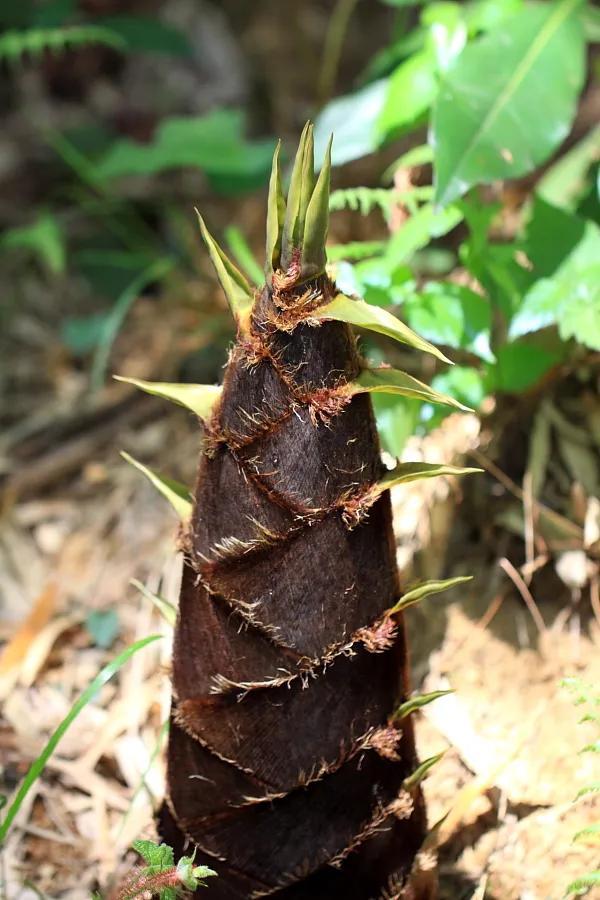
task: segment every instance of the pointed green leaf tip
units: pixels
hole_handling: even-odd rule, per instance
[[[174,402],[190,410],[204,421],[208,418],[214,406],[222,392],[222,387],[214,385],[184,384],[161,382],[150,382],[139,379],[114,375],[115,380],[130,384],[149,394]]]
[[[159,475],[132,457],[124,451],[121,451],[121,455],[125,460],[136,468],[145,475],[148,479],[169,502],[181,520],[185,521],[191,516],[192,506],[188,489],[183,485],[172,479]]]
[[[274,271],[279,268],[286,272],[295,265],[299,265],[298,282],[313,278],[325,271],[326,259],[325,247],[329,217],[329,193],[331,166],[331,136],[320,174],[316,180],[314,170],[314,148],[313,125],[307,121],[301,136],[294,164],[286,203],[282,193],[279,166],[279,144],[275,152],[269,190],[267,223],[266,271],[269,282]]]
[[[286,205],[282,187],[279,158],[282,141],[278,141],[273,158],[272,170],[270,178],[267,213],[266,240],[266,273],[268,280],[279,264],[281,253],[281,244]]]
[[[219,280],[224,291],[232,312],[241,328],[246,326],[254,298],[252,287],[246,278],[231,261],[209,233],[203,219],[198,210],[196,210],[202,235]]]

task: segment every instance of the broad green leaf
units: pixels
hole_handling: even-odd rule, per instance
[[[375,496],[394,487],[421,479],[441,476],[471,474],[484,471],[478,468],[464,467],[421,462],[398,463],[395,468],[387,472],[380,481],[375,484],[371,490]]]
[[[470,411],[469,408],[452,398],[434,390],[427,385],[402,371],[387,367],[363,369],[356,380],[345,385],[341,392],[353,395],[361,392],[378,393],[391,393],[435,403],[439,403],[455,407],[464,411]]]
[[[212,177],[224,179],[218,183],[219,188],[229,187],[229,191],[261,184],[267,179],[273,152],[272,140],[246,141],[243,132],[243,116],[239,110],[217,109],[202,117],[167,118],[160,123],[151,142],[142,144],[128,139],[117,140],[95,167],[95,176],[104,180],[129,175],[149,175],[175,168],[186,167],[200,168]]]
[[[174,402],[192,411],[202,420],[207,420],[222,392],[222,386],[190,384],[182,383],[150,382],[134,378],[119,376],[113,376],[116,380],[133,385],[145,392]]]
[[[448,71],[433,109],[431,141],[435,152],[436,202],[446,205],[465,193],[472,185],[523,175],[545,160],[568,134],[585,74],[584,40],[581,23],[576,13],[581,0],[561,0],[529,6],[465,48]]]
[[[496,28],[501,22],[520,11],[523,6],[523,0],[476,0],[470,3],[465,10],[465,17],[469,34],[489,31]]]
[[[433,766],[444,756],[446,751],[442,751],[442,752],[430,757],[420,764],[414,772],[404,780],[403,785],[405,789],[410,790],[418,785],[424,778]]]
[[[101,689],[122,667],[130,658],[147,645],[159,639],[161,635],[152,635],[136,642],[125,649],[113,660],[103,668],[73,704],[65,717],[52,734],[41,753],[31,765],[16,793],[0,825],[0,846],[4,843],[10,828],[32,786],[42,773],[49,759],[70,726],[83,710],[96,696]]]
[[[345,322],[352,325],[379,333],[420,350],[431,354],[446,363],[452,363],[441,351],[415,333],[387,310],[367,304],[365,301],[352,299],[339,293],[331,302],[317,308],[310,316],[321,321],[331,319]]]
[[[175,626],[177,615],[177,610],[171,603],[159,595],[155,594],[139,581],[133,578],[130,583],[140,591],[141,594],[153,604],[165,620],[171,627]]]
[[[431,51],[426,50],[411,57],[399,65],[390,77],[385,103],[377,124],[377,130],[383,140],[393,135],[398,129],[411,124],[428,110],[436,95],[437,89],[437,79],[435,57]]]
[[[393,714],[392,719],[399,721],[415,711],[420,709],[439,698],[455,693],[453,690],[437,690],[432,692],[421,695],[414,696],[400,705]]]
[[[254,298],[254,291],[246,278],[227,256],[208,231],[200,213],[196,210],[203,239],[207,247],[213,265],[230,307],[240,326],[244,326],[252,306]]]
[[[516,343],[503,345],[498,349],[496,363],[488,368],[488,385],[490,391],[520,392],[526,390],[534,385],[555,365],[564,357],[561,351],[553,352],[535,344],[520,341]]]
[[[391,236],[388,246],[387,256],[396,264],[408,260],[419,250],[423,248],[434,238],[441,237],[454,229],[463,220],[463,214],[455,205],[441,210],[436,209],[430,204],[425,204],[415,213]]]
[[[431,385],[432,389],[439,391],[454,398],[456,402],[464,403],[467,408],[478,410],[486,394],[484,382],[481,372],[475,368],[457,365],[433,378]]]
[[[527,251],[534,265],[534,271],[542,276],[525,295],[510,324],[509,333],[511,339],[556,324],[563,341],[573,337],[590,348],[600,351],[600,229],[594,222],[585,222],[577,217],[538,201],[536,207],[544,222],[552,226],[551,231],[542,227],[535,228],[536,217],[532,220],[528,234]]]
[[[399,457],[403,450],[408,440],[415,432],[418,425],[423,403],[417,400],[400,396],[381,393],[375,393],[371,396],[376,419],[378,434],[383,448],[394,457]]]
[[[136,468],[145,475],[148,479],[169,502],[182,521],[186,520],[190,517],[192,509],[192,504],[189,490],[182,484],[172,479],[159,475],[129,455],[129,454],[121,450],[121,455],[125,460]]]
[[[600,159],[600,124],[594,128],[572,148],[560,157],[545,173],[537,184],[536,189],[538,196],[557,207],[573,210],[577,201],[583,194],[590,180],[588,176],[594,163]]]
[[[411,328],[436,344],[458,349],[468,350],[487,361],[493,361],[494,357],[490,348],[491,314],[490,305],[486,298],[463,286],[454,283],[437,281],[426,284],[420,292],[409,296],[403,305],[403,311]]]
[[[379,147],[380,141],[377,129],[377,123],[385,102],[387,91],[387,79],[381,79],[370,84],[355,93],[337,98],[326,105],[317,118],[315,124],[315,148],[317,161],[323,159],[331,133],[335,134],[335,140],[332,150],[332,164],[337,166],[372,153]]]
[[[420,602],[425,597],[442,592],[455,586],[460,584],[464,584],[472,580],[472,576],[460,576],[449,579],[425,582],[404,594],[400,599],[388,612],[390,616]],[[457,474],[462,474],[466,472],[480,472],[480,469],[471,469],[454,472]]]
[[[64,272],[66,260],[66,249],[64,235],[56,218],[49,213],[42,213],[33,224],[8,230],[0,235],[0,246],[7,248],[22,248],[30,250],[42,260],[51,272],[58,274]]]

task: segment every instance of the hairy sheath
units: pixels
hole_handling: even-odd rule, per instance
[[[282,225],[284,209],[279,201],[279,226],[268,250],[275,264],[262,291],[253,295],[230,354],[220,397],[206,420],[192,511],[185,535],[185,562],[173,652],[173,701],[168,750],[168,794],[160,815],[160,835],[180,853],[195,845],[219,875],[207,889],[215,900],[275,896],[284,900],[364,900],[405,896],[409,875],[425,833],[424,809],[418,786],[405,786],[416,765],[411,717],[396,722],[393,711],[407,696],[407,655],[401,615],[387,615],[400,596],[388,491],[374,489],[385,474],[369,394],[349,391],[364,368],[350,326],[318,315],[335,295],[335,286],[324,272],[324,232],[319,250],[311,233],[295,245],[289,236],[298,224]],[[305,132],[294,172],[312,170],[312,136]],[[311,222],[310,192],[319,190],[311,179],[309,193],[298,201],[296,214]],[[294,174],[287,207],[293,202]],[[314,247],[310,254],[302,255],[302,246]]]

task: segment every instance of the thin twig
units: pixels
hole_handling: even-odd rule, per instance
[[[519,592],[525,603],[537,628],[539,633],[542,634],[546,631],[546,626],[533,597],[528,587],[519,572],[507,558],[504,557],[499,560],[499,564],[511,580]]]
[[[523,482],[524,535],[525,543],[526,569],[522,569],[524,581],[529,586],[533,573],[529,571],[535,555],[535,537],[534,522],[533,491],[531,471],[527,470],[524,475]]]
[[[514,496],[522,502],[524,501],[524,492],[512,479],[482,453],[478,449],[468,450],[467,455],[472,457],[478,464],[492,475]],[[541,503],[536,499],[532,497],[532,506],[537,513],[560,526],[566,531],[570,532],[575,540],[583,541],[583,530],[570,520]]]

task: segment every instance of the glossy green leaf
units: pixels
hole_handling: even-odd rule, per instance
[[[345,322],[352,325],[379,333],[420,350],[431,354],[444,362],[451,363],[438,349],[415,333],[387,310],[367,304],[364,300],[355,300],[338,293],[333,301],[320,307],[310,316],[321,321],[332,319]]]
[[[136,468],[145,475],[148,479],[171,505],[181,520],[184,521],[190,517],[192,509],[192,504],[189,490],[182,484],[172,479],[159,475],[129,455],[129,454],[121,450],[121,455],[125,460]]]
[[[337,166],[377,151],[380,141],[377,125],[387,95],[387,79],[381,79],[370,84],[355,93],[337,98],[326,105],[317,118],[315,124],[315,151],[317,160],[323,160],[331,132],[336,136],[332,151],[332,164]]]
[[[192,411],[202,420],[207,420],[222,392],[222,386],[181,383],[151,382],[133,378],[120,376],[113,376],[116,380],[133,385],[145,392],[174,402]]]
[[[414,434],[418,425],[423,403],[418,400],[401,396],[382,393],[373,393],[372,400],[379,438],[383,449],[393,457],[399,457],[403,451],[407,441]]]
[[[591,349],[600,350],[600,229],[594,222],[588,222],[537,199],[534,208],[534,215],[528,229],[526,249],[538,279],[525,295],[510,324],[509,335],[512,339],[556,324],[561,338],[566,341],[572,337]]]
[[[560,350],[552,351],[528,342],[521,341],[501,346],[497,351],[495,364],[488,368],[488,382],[490,391],[519,392],[526,390],[534,385],[555,365],[563,359],[563,354]]]
[[[562,155],[544,174],[536,186],[537,195],[555,206],[573,210],[577,201],[583,194],[590,181],[590,170],[594,163],[600,159],[600,124],[594,128],[572,148]]]
[[[397,67],[390,77],[384,106],[377,123],[377,129],[382,139],[392,135],[399,129],[413,123],[428,110],[437,93],[437,78],[435,57],[431,51],[427,50],[412,56]]]
[[[437,690],[432,692],[421,695],[414,696],[400,705],[394,712],[392,717],[395,721],[399,721],[414,712],[429,704],[437,699],[454,693],[454,690]]]
[[[196,210],[202,235],[208,250],[212,262],[232,312],[241,326],[245,324],[253,303],[254,297],[253,289],[247,279],[226,255],[210,234],[200,213]]]
[[[403,785],[405,789],[410,790],[420,784],[432,767],[444,756],[446,751],[443,751],[431,757],[430,757],[420,764],[414,772],[404,780]]]
[[[472,580],[472,576],[460,576],[449,579],[425,582],[404,594],[400,599],[388,612],[389,616],[406,609],[419,602],[428,596],[439,593],[458,585],[466,583]],[[480,472],[480,469],[470,469],[468,470],[455,471],[455,474],[463,474],[467,472]],[[447,473],[433,473],[436,474],[449,474]]]
[[[486,390],[482,374],[477,368],[457,365],[433,378],[431,384],[432,389],[454,398],[456,402],[460,402],[468,408],[478,410],[486,394]]]
[[[463,220],[463,213],[455,206],[450,206],[444,209],[436,209],[429,203],[420,207],[390,238],[387,255],[396,264],[408,260],[419,250],[427,246],[432,239],[441,237],[454,229]]]
[[[389,393],[435,403],[445,404],[466,411],[471,411],[452,397],[447,396],[434,390],[427,385],[406,373],[389,367],[363,369],[355,381],[351,382],[344,386],[343,391],[352,395],[365,392],[372,393]]]
[[[470,186],[525,174],[547,158],[567,135],[574,116],[585,70],[583,29],[576,13],[581,0],[560,0],[529,6],[465,48],[446,74],[433,110],[431,138],[435,154],[436,201],[444,206],[466,192]]]
[[[490,304],[486,298],[463,286],[450,282],[436,282],[427,283],[420,292],[408,297],[403,306],[403,312],[411,328],[436,344],[456,349],[465,349],[488,361],[493,361],[494,357],[490,349],[491,315]]]
[[[164,619],[171,627],[175,626],[177,615],[177,609],[168,601],[151,591],[142,583],[136,579],[132,579],[130,583],[140,591],[141,594],[153,604]]]

